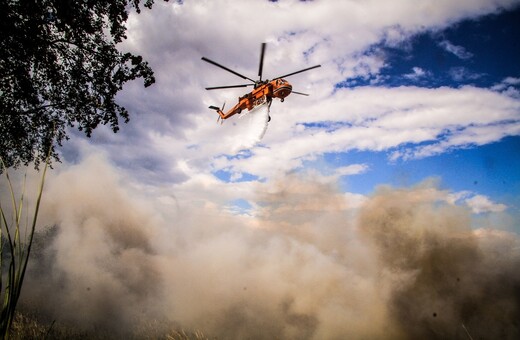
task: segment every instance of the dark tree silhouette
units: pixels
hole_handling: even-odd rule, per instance
[[[145,88],[154,83],[153,71],[141,56],[120,52],[115,46],[125,39],[126,23],[130,9],[140,12],[140,0],[1,0],[0,8],[0,156],[7,167],[34,162],[36,166],[50,154],[53,159],[59,161],[56,147],[68,138],[66,130],[68,126],[77,128],[89,137],[98,124],[108,124],[114,132],[118,131],[120,118],[126,123],[129,119],[128,111],[115,102],[115,96],[125,83],[136,78],[143,78]],[[145,0],[144,7],[151,8],[154,0]]]

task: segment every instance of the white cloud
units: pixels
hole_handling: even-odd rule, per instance
[[[460,59],[470,59],[473,55],[471,52],[467,51],[464,47],[455,45],[451,43],[451,42],[447,40],[444,40],[439,43],[439,46],[446,50],[447,52],[451,53]]]
[[[496,84],[491,88],[492,90],[502,92],[502,93],[511,97],[520,98],[520,90],[517,88],[520,83],[520,78],[511,77],[507,77],[500,82],[501,83]]]
[[[457,82],[461,82],[470,80],[474,80],[478,79],[483,76],[482,75],[471,71],[464,67],[453,67],[449,69],[449,73],[452,79]]]
[[[506,93],[472,87],[431,89],[415,87],[384,88],[372,86],[335,90],[334,85],[350,77],[365,77],[376,81],[386,62],[385,55],[372,46],[382,42],[397,47],[419,32],[441,30],[464,18],[474,18],[513,6],[517,1],[502,0],[428,1],[365,1],[303,2],[294,0],[275,3],[261,0],[243,2],[220,0],[216,1],[190,1],[183,4],[156,2],[152,10],[144,10],[138,15],[131,14],[128,23],[128,39],[120,47],[143,55],[155,71],[157,83],[144,90],[140,82],[129,84],[118,98],[131,112],[131,122],[116,135],[96,131],[90,143],[103,147],[113,161],[147,183],[173,185],[184,198],[221,202],[239,197],[247,199],[249,190],[257,181],[224,184],[210,173],[220,170],[226,170],[234,181],[249,173],[265,182],[300,168],[308,161],[317,159],[326,153],[359,150],[393,152],[392,159],[424,157],[467,145],[488,143],[510,135],[519,135],[517,119],[520,106],[519,99]],[[266,131],[259,128],[252,132],[251,119],[234,117],[220,126],[215,124],[217,115],[206,107],[225,103],[230,107],[245,90],[205,91],[206,86],[240,84],[244,80],[200,60],[205,56],[250,77],[257,77],[259,44],[268,41],[264,67],[264,78],[270,78],[320,63],[323,67],[289,78],[294,90],[309,93],[309,97],[291,96],[282,103],[275,101],[271,108],[271,121]],[[352,174],[367,171],[364,164],[337,169],[337,174]],[[427,71],[416,66],[410,76],[423,77]],[[81,142],[71,141],[69,150]]]
[[[447,202],[454,204],[463,204],[469,207],[473,213],[477,214],[493,212],[502,212],[506,210],[507,206],[503,204],[493,202],[489,197],[469,191],[461,191],[457,192],[451,193],[447,195]]]
[[[507,207],[506,205],[492,202],[488,197],[481,195],[476,195],[472,197],[465,200],[466,203],[471,209],[475,214],[490,212],[500,212],[504,211]]]
[[[428,72],[423,69],[419,67],[413,67],[412,72],[404,75],[404,77],[413,80],[417,80],[422,78],[428,75]]]
[[[208,165],[212,164],[212,170],[227,169],[237,173],[248,173],[263,178],[270,178],[282,173],[286,173],[301,166],[305,160],[311,160],[327,152],[343,152],[351,150],[388,151],[397,148],[390,157],[407,159],[426,157],[469,145],[483,145],[510,135],[519,135],[520,124],[516,120],[520,104],[517,100],[503,94],[474,87],[429,89],[414,87],[386,88],[364,87],[353,89],[344,89],[337,91],[331,96],[311,100],[306,97],[294,99],[290,98],[284,103],[274,102],[271,108],[272,120],[266,133],[260,144],[250,147],[243,157],[235,149],[251,138],[248,121],[243,119],[232,119],[219,126],[213,123],[212,111],[205,113],[212,118],[197,117],[198,129],[185,130],[186,146],[179,148],[179,141],[169,136],[158,134],[154,135],[154,150],[161,149],[173,158],[181,157],[201,171],[207,171]],[[302,122],[313,124],[306,129]],[[236,157],[223,156],[224,154],[240,156]]]
[[[503,80],[503,83],[510,85],[519,85],[520,83],[520,78],[512,77],[508,77]]]
[[[369,169],[368,165],[364,164],[355,164],[347,166],[336,168],[335,173],[340,176],[348,176],[360,174],[364,173]]]

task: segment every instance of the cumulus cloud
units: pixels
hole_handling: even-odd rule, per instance
[[[417,80],[422,78],[428,75],[428,72],[423,69],[419,67],[413,67],[412,72],[404,75],[404,77],[413,80]]]
[[[420,89],[414,88],[382,89],[375,86],[346,90],[335,90],[334,85],[353,77],[365,77],[376,80],[387,61],[376,45],[401,46],[418,33],[441,30],[461,20],[498,12],[516,5],[518,1],[427,1],[418,6],[414,1],[401,0],[386,4],[376,1],[335,3],[291,1],[272,2],[261,0],[236,3],[229,0],[176,3],[156,2],[152,10],[130,15],[128,23],[128,39],[120,47],[143,55],[155,70],[157,83],[144,91],[140,84],[129,84],[118,98],[131,112],[131,122],[115,137],[99,128],[90,142],[109,150],[109,157],[123,167],[133,169],[136,175],[156,184],[166,181],[172,183],[186,181],[192,174],[222,167],[237,173],[248,173],[265,178],[297,168],[306,160],[336,150],[393,150],[408,143],[412,148],[399,149],[394,158],[436,154],[462,145],[443,140],[445,128],[455,137],[468,125],[502,125],[511,133],[516,134],[505,118],[518,108],[518,96],[479,89]],[[320,63],[322,68],[290,77],[296,91],[312,93],[310,97],[287,98],[285,103],[274,102],[271,111],[273,121],[261,135],[261,144],[247,142],[242,133],[250,127],[246,119],[232,119],[221,127],[214,126],[215,114],[206,107],[227,102],[228,106],[244,92],[240,90],[206,92],[203,87],[234,84],[241,79],[201,61],[201,56],[208,57],[253,78],[258,66],[259,45],[262,41],[268,43],[264,68],[264,78],[270,78]],[[240,154],[240,145],[252,148],[247,160],[222,162],[222,155],[233,156]],[[76,142],[72,141],[63,150],[68,161],[75,158]],[[428,118],[422,126],[413,128],[408,124],[422,114]],[[323,122],[314,131],[300,130],[305,123]],[[468,52],[445,40],[444,46],[455,52]],[[482,110],[472,103],[482,97],[488,98]],[[417,150],[412,145],[425,142],[434,144],[429,148]],[[416,67],[410,76],[419,77],[426,71]],[[236,21],[237,17],[248,18],[247,29]],[[405,125],[389,127],[390,121],[403,121]],[[459,125],[453,125],[453,118],[460,116],[464,121]],[[483,139],[495,142],[499,136],[491,134]],[[329,123],[335,124],[332,132]]]
[[[503,204],[498,204],[491,201],[488,197],[481,195],[474,195],[474,196],[465,200],[466,204],[471,208],[474,213],[495,212],[501,212],[505,210],[507,206]]]
[[[355,165],[351,165],[343,167],[336,168],[335,173],[338,175],[342,176],[346,176],[364,173],[369,169],[368,165],[364,164],[353,164]]]
[[[464,67],[453,67],[449,69],[449,74],[453,80],[457,82],[461,82],[470,80],[474,80],[478,79],[484,75],[476,73],[475,73],[471,71]]]
[[[503,83],[510,85],[519,85],[520,83],[520,78],[510,77],[506,77],[503,81]]]
[[[498,91],[515,98],[520,98],[520,92],[518,88],[520,84],[520,78],[510,77],[506,77],[506,78],[501,81],[501,82],[497,84],[492,87],[492,90]]]

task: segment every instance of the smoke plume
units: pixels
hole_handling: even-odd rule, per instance
[[[359,230],[378,254],[381,277],[390,281],[391,291],[388,307],[389,316],[409,338],[464,339],[471,333],[475,338],[512,339],[520,337],[520,274],[517,269],[520,262],[520,244],[516,235],[490,230],[471,231],[469,213],[457,207],[436,202],[437,191],[424,187],[406,190],[383,188],[364,206],[360,215]]]
[[[334,184],[303,175],[292,175],[280,181],[259,186],[257,198],[258,207],[254,218],[227,214],[214,205],[195,208],[189,204],[167,205],[142,188],[135,186],[100,156],[86,158],[82,164],[51,172],[45,193],[41,223],[56,227],[43,236],[43,241],[24,290],[23,303],[54,320],[71,323],[80,329],[103,328],[117,332],[130,331],[139,323],[156,321],[174,324],[181,328],[202,331],[208,336],[229,339],[366,339],[469,338],[518,338],[520,314],[520,249],[517,235],[487,229],[471,230],[471,212],[448,202],[446,193],[429,183],[406,189],[382,187],[357,212]]]

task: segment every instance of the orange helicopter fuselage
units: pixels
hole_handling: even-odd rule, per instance
[[[239,102],[235,106],[225,113],[220,110],[217,111],[222,119],[226,119],[247,109],[249,111],[256,107],[265,103],[271,104],[272,98],[278,98],[282,101],[292,92],[292,85],[284,79],[279,78],[271,81],[264,82],[258,85],[250,92],[239,98]]]

